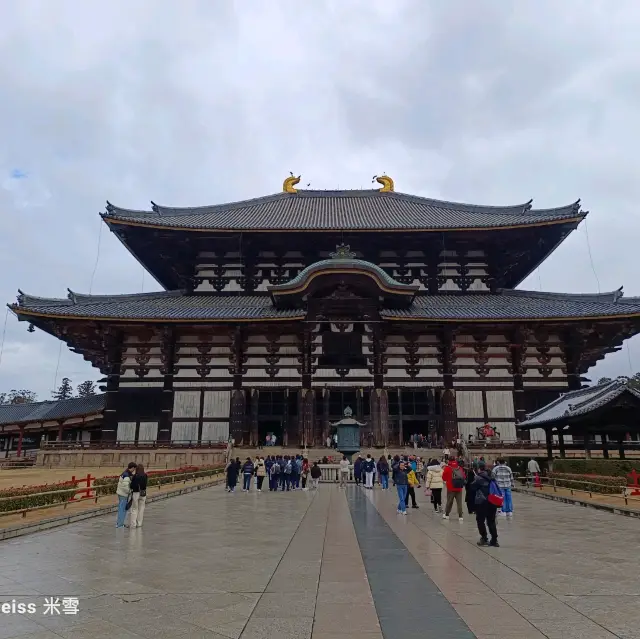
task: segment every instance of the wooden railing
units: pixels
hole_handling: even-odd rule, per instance
[[[61,441],[54,441],[42,442],[40,448],[44,450],[89,450],[122,449],[129,450],[171,448],[196,449],[226,449],[227,445],[227,441],[208,441],[200,442],[189,440],[177,440],[162,442],[153,440],[136,442],[132,441],[117,440],[110,442]]]

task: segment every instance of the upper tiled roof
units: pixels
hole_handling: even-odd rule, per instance
[[[304,311],[276,309],[267,294],[228,296],[205,294],[186,294],[183,290],[129,295],[82,295],[70,292],[68,299],[47,299],[20,294],[18,304],[10,305],[20,319],[29,320],[30,315],[41,316],[122,320],[211,321],[248,321],[260,319],[281,319],[298,318],[304,315]],[[446,321],[505,321],[640,316],[640,297],[623,298],[620,291],[594,295],[547,293],[528,291],[501,290],[496,293],[418,295],[409,309],[401,310],[382,310],[383,317],[390,319],[408,319]]]
[[[626,392],[633,394],[640,399],[640,393],[622,380],[613,380],[613,381],[566,393],[547,405],[536,411],[527,415],[525,419],[518,426],[522,428],[535,428],[541,425],[547,425],[554,422],[561,422],[574,417],[581,416],[600,408]]]
[[[199,230],[251,230],[255,231],[292,230],[373,230],[379,229],[402,230],[427,230],[493,228],[545,224],[584,217],[587,213],[580,211],[579,201],[561,208],[534,210],[530,202],[511,206],[483,206],[443,201],[395,192],[382,192],[375,190],[322,191],[315,190],[301,190],[296,193],[281,193],[232,203],[192,208],[173,208],[152,204],[152,211],[138,211],[123,209],[108,203],[103,217],[108,221],[172,228]]]
[[[105,394],[100,394],[87,397],[56,401],[49,401],[20,404],[0,405],[0,425],[27,424],[90,415],[99,413],[105,408]]]

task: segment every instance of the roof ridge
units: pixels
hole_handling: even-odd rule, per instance
[[[498,289],[499,293],[506,296],[535,298],[548,299],[563,299],[570,298],[575,301],[595,302],[612,302],[616,303],[624,299],[632,301],[636,299],[640,300],[640,298],[624,298],[623,288],[622,285],[619,289],[612,291],[597,293],[580,293],[544,291],[538,291],[523,289],[510,289],[504,288]]]
[[[79,293],[68,289],[68,299],[75,304],[81,303],[82,304],[101,303],[105,301],[124,301],[128,299],[149,299],[179,297],[184,296],[187,292],[183,289],[165,291],[155,291],[136,293],[112,294],[89,294]]]

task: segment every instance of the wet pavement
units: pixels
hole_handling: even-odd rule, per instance
[[[640,522],[634,519],[521,495],[514,496],[516,512],[513,521],[499,520],[500,548],[479,548],[473,519],[443,521],[422,497],[421,508],[404,517],[396,515],[395,493],[321,485],[319,492],[226,494],[220,486],[148,506],[143,529],[117,529],[112,515],[0,543],[0,639],[113,638],[250,639],[276,636],[280,639],[402,639],[411,635],[489,639],[494,637],[568,639],[581,637],[640,639]],[[33,603],[34,612],[11,611]],[[47,597],[50,614],[43,614]]]

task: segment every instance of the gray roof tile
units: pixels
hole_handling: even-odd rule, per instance
[[[536,411],[527,415],[525,420],[520,423],[518,427],[527,428],[535,428],[557,422],[564,422],[568,419],[587,414],[607,404],[627,391],[640,399],[640,393],[622,380],[608,382],[564,394],[552,402]]]
[[[193,208],[172,208],[153,204],[153,211],[136,211],[120,208],[109,203],[103,217],[107,220],[189,229],[256,230],[301,230],[434,229],[496,228],[517,225],[531,225],[573,219],[587,214],[580,211],[579,201],[559,208],[538,210],[532,209],[531,202],[510,206],[484,206],[443,201],[395,192],[382,192],[374,190],[326,191],[302,190],[295,194],[281,193],[238,202]]]
[[[134,319],[139,320],[152,319],[172,321],[283,319],[300,317],[301,310],[277,310],[268,294],[256,295],[244,295],[186,294],[183,290],[129,295],[83,295],[71,292],[68,299],[46,299],[20,294],[18,303],[10,306],[20,319],[30,320],[30,312],[38,315],[75,318]],[[622,299],[620,291],[594,295],[547,293],[504,289],[494,293],[418,295],[409,309],[388,309],[382,311],[382,316],[391,319],[419,319],[440,321],[453,320],[517,320],[556,318],[560,319],[640,316],[640,297]]]
[[[50,401],[10,405],[0,405],[0,425],[25,424],[83,416],[101,412],[105,405],[105,394],[99,394],[93,396],[56,401]]]

